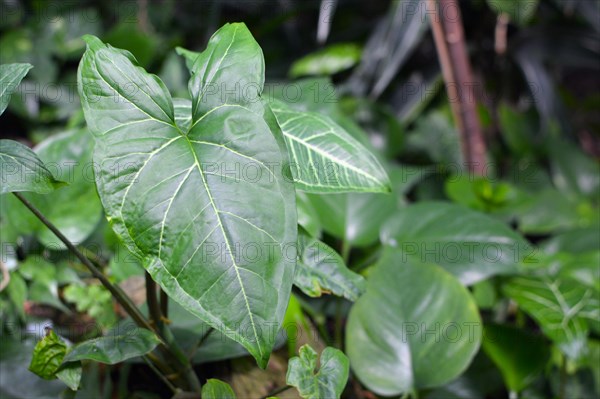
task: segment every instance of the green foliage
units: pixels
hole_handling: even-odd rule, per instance
[[[75,304],[78,311],[87,313],[99,323],[103,327],[111,327],[118,321],[113,309],[112,295],[100,285],[88,285],[72,284],[65,288],[64,293],[65,300]]]
[[[299,288],[307,295],[313,297],[319,297],[324,293],[332,293],[338,296],[342,296],[351,301],[356,301],[364,291],[365,282],[363,277],[349,270],[340,256],[334,250],[318,240],[312,238],[303,232],[300,232],[298,249],[299,253],[299,258],[296,268],[294,283]]]
[[[349,43],[342,43],[329,46],[314,53],[309,54],[294,62],[291,67],[289,74],[291,78],[295,78],[308,75],[326,76],[334,74],[351,68],[357,64],[361,57],[362,49],[355,44]]]
[[[33,66],[29,64],[4,64],[0,66],[0,115],[5,111],[9,103],[11,96],[21,81]]]
[[[35,346],[29,368],[30,371],[45,379],[52,379],[56,378],[56,373],[61,365],[67,351],[67,347],[64,341],[55,334],[54,330],[48,329],[45,336]]]
[[[153,350],[160,342],[159,338],[152,332],[145,329],[137,328],[130,324],[119,324],[105,335],[105,336],[88,340],[74,346],[64,358],[64,363],[85,360],[93,360],[101,363],[110,364],[116,364],[132,358],[144,355]]]
[[[340,398],[346,384],[349,372],[349,362],[347,357],[340,350],[329,347],[325,348],[321,354],[320,359],[320,365],[317,372],[317,364],[318,354],[310,345],[305,345],[300,348],[298,357],[290,358],[286,379],[287,384],[296,387],[302,398],[308,399],[331,398]]]
[[[206,383],[202,388],[202,397],[208,399],[236,399],[236,395],[230,386],[226,383],[222,381],[215,379],[208,379]]]
[[[420,262],[397,250],[387,250],[369,277],[366,292],[351,309],[348,322],[346,348],[353,370],[361,381],[375,393],[386,396],[394,396],[424,388],[438,387],[454,379],[466,369],[479,348],[482,331],[481,319],[472,297],[454,276],[438,266]]]

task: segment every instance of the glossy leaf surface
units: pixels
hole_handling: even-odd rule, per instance
[[[95,160],[97,164],[96,184],[112,227],[132,252],[143,260],[143,265],[170,296],[214,328],[243,344],[264,368],[274,343],[274,334],[283,318],[292,284],[295,260],[295,254],[284,254],[284,247],[296,242],[296,217],[293,184],[282,177],[280,166],[284,164],[283,142],[279,143],[263,118],[263,108],[260,102],[249,103],[246,96],[236,96],[236,88],[249,86],[260,95],[264,79],[264,62],[260,48],[243,24],[228,24],[214,34],[206,50],[197,57],[189,87],[192,96],[190,128],[186,130],[164,85],[159,79],[138,67],[130,54],[103,44],[96,38],[87,36],[88,48],[80,64],[79,87],[87,124],[96,137]]]
[[[439,266],[422,263],[409,258],[405,261],[404,255],[396,250],[387,250],[369,277],[366,293],[355,303],[350,312],[347,328],[346,350],[356,375],[367,388],[380,395],[394,396],[417,389],[440,386],[461,374],[467,367],[479,349],[482,327],[477,308],[467,289],[453,276]]]
[[[66,343],[51,330],[48,330],[45,337],[40,340],[36,345],[33,351],[31,362],[29,366],[30,371],[45,379],[52,379],[56,378],[56,373],[60,366],[67,351]]]
[[[202,398],[209,399],[236,399],[236,396],[230,385],[222,381],[215,379],[208,379],[206,383],[202,387]]]
[[[407,255],[416,255],[421,261],[439,264],[465,284],[472,284],[494,275],[513,273],[520,262],[527,260],[533,249],[524,239],[503,223],[486,215],[458,205],[440,202],[431,202],[414,205],[400,210],[381,228],[381,239],[384,244],[398,248]]]

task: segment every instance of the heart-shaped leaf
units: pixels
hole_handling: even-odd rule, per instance
[[[384,244],[401,249],[403,256],[418,256],[422,262],[430,262],[438,264],[457,277],[463,284],[470,285],[494,275],[514,273],[518,264],[534,253],[534,248],[510,228],[501,222],[486,215],[455,204],[436,202],[414,204],[396,212],[381,229],[381,240]]]
[[[0,194],[28,191],[42,194],[46,194],[65,184],[55,178],[52,173],[32,150],[22,144],[12,140],[1,139],[0,142],[0,177],[1,179]]]
[[[275,136],[264,117],[265,109],[260,99],[264,78],[264,62],[261,50],[244,24],[228,24],[214,34],[206,50],[195,59],[189,86],[192,99],[189,130],[186,129],[185,104],[175,109],[170,95],[161,80],[137,66],[131,54],[104,44],[95,37],[86,37],[88,47],[79,67],[79,87],[86,120],[96,139],[95,155],[97,187],[112,228],[132,252],[142,259],[143,265],[169,296],[213,327],[244,345],[262,367],[266,365],[288,302],[294,271],[296,238],[297,225],[293,184],[282,175],[282,166],[287,162],[283,140]]]
[[[340,398],[348,379],[349,369],[349,363],[348,359],[344,353],[337,349],[329,347],[325,348],[321,355],[319,371],[316,371],[318,355],[316,351],[308,345],[303,345],[299,351],[299,357],[294,357],[289,360],[286,379],[287,384],[296,387],[302,398],[309,399]]]
[[[319,297],[325,292],[330,292],[338,296],[342,296],[354,302],[364,291],[365,281],[362,276],[348,269],[340,255],[331,248],[322,242],[309,236],[306,232],[301,231],[299,235],[299,242],[298,246],[299,254],[294,284],[306,294],[312,297]]]
[[[350,313],[347,328],[346,352],[350,358],[353,370],[361,381],[375,393],[386,396],[393,396],[419,389],[440,386],[461,374],[467,367],[479,349],[482,327],[477,308],[467,289],[453,276],[438,266],[419,262],[411,259],[403,263],[403,255],[396,250],[387,249],[369,278],[366,292],[353,306]]]
[[[25,63],[16,63],[12,64],[8,64],[0,65],[0,116],[5,110],[9,103],[11,96],[21,81],[33,66]]]

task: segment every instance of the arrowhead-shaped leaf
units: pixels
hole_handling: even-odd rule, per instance
[[[148,330],[125,324],[119,324],[105,336],[88,340],[74,346],[63,359],[63,363],[85,360],[92,360],[107,364],[114,364],[122,362],[128,359],[144,355],[150,352],[158,345],[160,341],[154,333]]]
[[[556,343],[565,354],[574,360],[585,354],[589,323],[597,323],[600,318],[600,299],[596,290],[569,278],[552,278],[547,276],[533,277],[522,276],[511,279],[503,286],[505,294],[517,302],[522,309],[537,321],[545,334]]]
[[[308,192],[321,193],[344,192],[391,192],[389,179],[385,171],[376,158],[361,144],[336,123],[328,117],[314,112],[305,112],[295,111],[279,100],[271,100],[270,106],[277,119],[278,124],[284,136],[291,159],[291,170],[297,187]]]
[[[308,345],[303,345],[299,351],[299,357],[294,357],[289,361],[286,379],[287,384],[296,387],[301,396],[306,399],[329,399],[340,398],[348,379],[349,369],[349,363],[348,359],[344,353],[337,349],[329,347],[325,348],[321,355],[319,371],[316,371],[318,354]]]
[[[143,260],[143,265],[169,296],[210,325],[244,345],[263,368],[266,364],[287,305],[293,279],[295,256],[289,248],[296,244],[296,217],[293,184],[284,178],[281,172],[286,160],[280,143],[263,117],[264,110],[261,100],[252,102],[235,90],[240,87],[259,96],[264,82],[264,62],[260,48],[243,24],[228,24],[215,33],[204,52],[199,55],[193,67],[190,89],[192,99],[189,124],[184,114],[189,107],[183,101],[175,108],[170,95],[161,80],[138,67],[130,54],[104,44],[95,37],[86,37],[88,48],[80,64],[79,87],[87,124],[96,137],[95,158],[97,187],[111,225],[131,251]]]
[[[354,302],[364,292],[365,286],[365,281],[362,276],[348,269],[340,255],[331,248],[322,242],[309,236],[306,232],[299,233],[299,260],[297,264],[294,284],[306,294],[312,297],[319,297],[325,292],[329,292],[338,296],[342,296]]]
[[[403,262],[404,255],[398,251],[388,249],[368,279],[366,293],[359,298],[350,311],[347,329],[346,351],[351,361],[352,367],[358,378],[372,391],[383,396],[395,396],[418,389],[440,386],[456,377],[465,370],[477,352],[480,344],[482,327],[477,308],[467,289],[448,272],[436,265],[421,263],[410,258]]]
[[[12,140],[4,139],[0,141],[0,171],[1,179],[0,194],[12,192],[21,192],[28,191],[42,194],[46,194],[65,184],[57,180],[51,172],[31,149],[22,144]]]
[[[21,81],[33,66],[25,63],[16,63],[12,64],[8,64],[0,65],[0,116],[5,110],[9,103],[11,96]]]

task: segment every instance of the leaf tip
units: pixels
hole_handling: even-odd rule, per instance
[[[82,37],[82,38],[85,42],[87,44],[88,48],[94,51],[96,51],[107,46],[97,37],[93,35],[87,34],[83,36]]]

